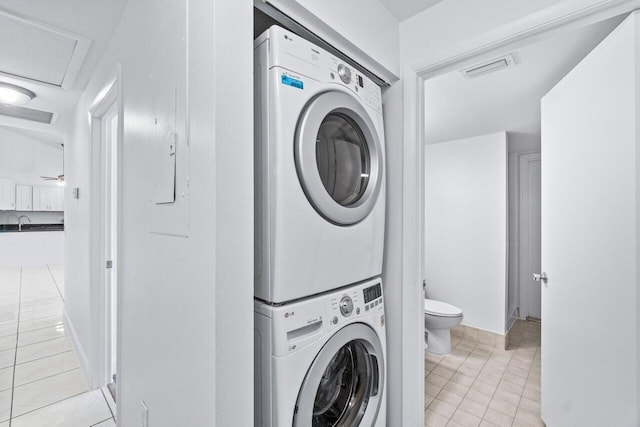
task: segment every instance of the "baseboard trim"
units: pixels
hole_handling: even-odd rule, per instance
[[[76,331],[70,318],[65,308],[63,311],[63,320],[65,328],[68,332],[68,336],[70,337],[76,355],[79,361],[81,369],[84,375],[88,385],[91,389],[95,388],[91,374],[88,358],[78,338]]]
[[[502,349],[506,349],[506,336],[501,334],[461,324],[451,329],[452,336],[469,341],[475,342],[497,348]]]
[[[508,317],[506,331],[507,331],[505,335],[509,335],[508,334],[515,323],[518,317],[517,316],[517,308],[513,310],[513,311]]]

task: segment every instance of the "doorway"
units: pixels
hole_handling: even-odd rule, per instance
[[[533,273],[541,273],[541,153],[519,155],[519,225],[518,236],[519,242],[518,270],[520,274],[519,282],[519,317],[529,320],[541,320],[541,292],[540,281],[533,281]]]
[[[544,311],[545,323],[541,328],[539,323],[535,342],[536,359],[544,365],[547,373],[543,376],[539,364],[530,368],[529,373],[536,373],[535,383],[537,391],[535,395],[538,401],[536,414],[527,413],[525,408],[516,408],[516,419],[520,415],[536,415],[535,422],[540,421],[540,415],[546,413],[545,420],[564,419],[565,421],[583,419],[582,424],[587,423],[585,414],[610,416],[613,412],[599,414],[595,408],[592,390],[597,388],[587,386],[575,387],[581,381],[593,383],[594,369],[599,374],[595,377],[604,378],[603,383],[617,381],[616,387],[602,387],[598,390],[606,390],[607,398],[624,394],[624,399],[632,399],[633,393],[621,393],[617,390],[624,388],[625,384],[621,384],[623,375],[604,375],[604,369],[595,362],[592,337],[615,337],[609,341],[618,346],[628,345],[631,349],[615,352],[617,358],[622,354],[632,354],[633,343],[629,345],[628,341],[619,339],[623,325],[632,324],[627,317],[627,322],[613,321],[613,314],[633,312],[631,310],[618,309],[607,311],[607,324],[599,320],[599,329],[608,329],[607,333],[594,333],[599,330],[592,326],[595,320],[587,327],[580,315],[567,315],[566,307],[578,312],[573,301],[576,295],[580,296],[579,307],[585,307],[590,304],[589,308],[584,308],[578,313],[600,312],[593,309],[602,306],[602,301],[613,300],[611,288],[626,280],[612,280],[608,277],[596,276],[600,287],[603,282],[607,284],[606,293],[592,292],[595,286],[585,291],[584,283],[597,280],[589,276],[592,265],[602,265],[601,262],[583,262],[587,258],[584,254],[602,254],[602,248],[612,241],[607,228],[613,217],[619,222],[619,215],[609,212],[607,218],[590,222],[595,216],[593,212],[603,212],[599,205],[602,200],[607,199],[606,205],[610,205],[610,188],[615,188],[618,193],[622,194],[621,185],[603,185],[603,180],[597,181],[601,175],[612,180],[611,176],[618,177],[624,174],[619,172],[620,164],[626,166],[630,164],[616,158],[596,144],[592,144],[589,148],[597,147],[599,149],[588,152],[589,162],[583,161],[585,149],[580,148],[584,141],[594,140],[603,134],[609,150],[610,141],[615,141],[618,145],[623,138],[611,137],[614,132],[605,132],[599,129],[591,134],[582,133],[577,136],[568,132],[562,133],[557,129],[564,131],[569,128],[562,113],[577,119],[571,123],[571,130],[595,127],[603,122],[618,123],[601,113],[590,113],[577,114],[578,107],[583,109],[602,107],[606,111],[612,105],[622,104],[619,98],[636,100],[631,96],[623,98],[630,93],[627,87],[634,87],[626,80],[619,78],[607,82],[619,89],[623,86],[620,81],[628,82],[624,88],[613,95],[619,97],[607,102],[601,102],[594,107],[590,99],[591,94],[587,89],[605,87],[600,81],[596,84],[590,79],[584,86],[562,99],[571,107],[564,111],[556,106],[561,104],[555,99],[553,114],[549,113],[551,102],[544,103],[542,110],[547,119],[547,127],[539,125],[546,137],[547,144],[542,146],[545,150],[545,164],[541,163],[540,155],[521,155],[517,164],[520,168],[518,173],[520,194],[518,204],[521,208],[517,216],[521,223],[516,229],[520,236],[519,259],[518,265],[522,266],[517,276],[518,280],[520,317],[539,319],[542,317],[541,302],[541,293],[544,300]],[[474,134],[481,135],[486,134],[487,130],[480,128],[490,122],[483,114],[490,112],[491,107],[497,105],[496,99],[501,89],[507,88],[505,81],[509,73],[515,76],[519,70],[523,70],[530,64],[542,65],[546,63],[541,60],[537,62],[529,61],[524,51],[527,46],[518,51],[520,62],[518,67],[502,71],[503,81],[498,82],[498,74],[486,74],[474,81],[480,86],[481,81],[489,82],[495,75],[495,79],[491,84],[487,84],[488,91],[478,90],[474,93],[485,95],[485,107],[478,110],[476,114],[464,114],[456,110],[456,117],[474,117],[477,125],[474,129]],[[563,35],[563,43],[573,37],[575,42],[579,42],[580,33],[585,34],[587,43],[581,45],[582,57],[576,58],[578,63],[582,63],[584,57],[603,44],[614,47],[609,49],[615,53],[617,39],[611,36],[613,28],[617,27],[623,17],[619,16],[598,23],[591,27],[581,27]],[[624,68],[618,65],[621,61],[604,61],[598,62],[590,55],[581,71],[588,67],[601,81],[612,75],[619,76],[608,68],[609,64],[616,64],[615,72]],[[541,235],[545,238],[544,268],[554,272],[553,280],[550,284],[533,282],[532,273],[541,273]],[[546,95],[573,69],[558,66],[555,70],[558,74],[551,86],[534,86],[542,92],[535,95],[539,97]],[[613,164],[612,157],[617,160],[615,172],[608,170],[606,174],[601,172],[603,168],[599,161],[601,157],[605,157]],[[563,48],[561,43],[556,43],[545,50],[547,57],[568,59],[570,55],[549,55],[553,50]],[[469,105],[471,96],[453,96],[449,93],[449,102],[444,106],[455,105],[455,100],[463,100],[465,105]],[[560,250],[553,252],[551,243],[553,235],[550,230],[557,236],[561,236],[568,244],[560,249],[559,239],[553,241]],[[551,146],[548,122],[556,123],[552,155],[548,154]],[[541,221],[540,198],[542,187],[547,195],[544,199],[545,211],[545,220]],[[517,111],[514,107],[502,111],[499,117],[512,119]],[[576,81],[585,82],[584,73],[570,83],[561,87],[566,90],[577,87]],[[596,346],[596,355],[598,348],[608,355],[612,353],[612,344]],[[436,111],[441,117],[447,110],[443,108],[436,109],[426,104],[425,111]],[[573,175],[567,171],[577,169],[594,182]],[[422,95],[427,102],[432,94],[427,86]],[[593,124],[584,117],[608,118]],[[601,407],[621,407],[620,402],[624,400],[620,397],[614,406],[612,403]],[[607,196],[593,197],[594,189],[607,194]],[[502,126],[508,130],[519,123],[514,121]],[[578,161],[574,161],[574,154],[579,150],[582,157]],[[619,273],[617,269],[600,269],[599,273],[603,271]],[[472,85],[466,80],[459,85],[468,88]],[[545,177],[543,187],[541,184],[541,165]],[[577,55],[581,52],[574,47],[569,52]],[[461,138],[449,137],[442,138],[443,142]],[[602,240],[593,246],[594,235]],[[429,118],[422,118],[422,124],[429,125]],[[631,24],[627,24],[627,35],[631,34]],[[535,87],[528,84],[520,84],[520,88]],[[624,59],[635,58],[630,55],[619,55]],[[458,130],[462,128],[458,120],[454,129]],[[543,222],[548,232],[540,231]],[[623,126],[612,126],[618,132]],[[625,258],[618,253],[616,261]],[[422,79],[428,77],[428,72],[423,72]],[[575,409],[579,403],[584,407],[579,410]],[[569,268],[573,268],[572,274],[566,274]],[[616,364],[611,364],[612,369],[619,369]],[[632,408],[634,405],[626,403],[626,408]],[[430,135],[427,128],[426,136],[427,142]],[[540,44],[545,43],[545,39],[535,42]],[[591,29],[596,30],[590,34],[585,33]],[[625,112],[631,112],[634,108],[627,108]],[[605,356],[601,354],[599,360],[605,360]],[[511,304],[510,298],[506,298],[506,303]],[[591,403],[590,410],[584,403]],[[528,327],[536,322],[527,322]],[[619,250],[619,246],[608,251]],[[634,176],[626,170],[627,176]],[[617,229],[623,229],[616,222]],[[617,116],[628,118],[621,113]],[[607,91],[608,96],[615,91]],[[625,200],[633,200],[630,195]],[[635,71],[638,68],[626,67]],[[551,300],[550,295],[555,297],[555,301]],[[584,228],[576,233],[578,227]],[[540,328],[542,331],[542,340],[540,337]],[[521,402],[526,400],[523,394]],[[602,401],[605,396],[596,399]],[[590,333],[581,335],[586,330]],[[527,351],[534,351],[529,346]],[[556,89],[556,93],[564,94]],[[627,153],[628,158],[634,157]],[[602,233],[597,235],[594,230]],[[634,135],[629,130],[628,135]],[[441,247],[443,251],[449,248]],[[515,93],[512,89],[508,93]],[[543,76],[542,72],[536,75]],[[629,48],[626,52],[634,50]],[[588,205],[589,209],[582,207]],[[508,322],[505,329],[509,328]],[[589,395],[583,390],[588,390]],[[571,166],[570,170],[565,166]],[[632,283],[630,279],[626,283]],[[624,336],[632,336],[632,333]],[[584,208],[576,209],[577,206]],[[537,104],[539,109],[539,98]],[[558,161],[562,157],[562,162]]]
[[[106,354],[108,379],[107,385],[114,400],[116,399],[117,359],[117,262],[118,190],[117,180],[118,174],[118,104],[114,101],[102,118],[102,140],[104,151],[103,163],[104,185],[104,236],[106,261],[105,275],[106,307],[107,319],[106,324],[107,350]]]
[[[119,259],[118,255],[120,196],[120,168],[121,128],[118,79],[115,79],[98,98],[91,109],[92,141],[94,168],[93,188],[96,195],[92,208],[94,215],[93,263],[96,312],[100,313],[96,331],[97,340],[96,347],[96,386],[107,388],[110,394],[116,402],[118,354],[118,283]]]

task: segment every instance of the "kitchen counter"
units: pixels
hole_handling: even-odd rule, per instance
[[[31,224],[27,223],[22,225],[22,231],[19,231],[19,228],[17,224],[6,224],[0,225],[0,233],[9,232],[32,232],[55,231],[64,231],[64,224]]]
[[[24,224],[22,233],[17,231],[17,225],[0,225],[0,267],[59,265],[64,265],[64,244],[65,232],[62,224]]]

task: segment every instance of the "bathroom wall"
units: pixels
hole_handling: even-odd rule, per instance
[[[508,201],[507,186],[507,133],[499,133],[427,145],[425,157],[425,181],[426,185],[425,212],[425,273],[428,297],[450,303],[462,309],[464,314],[463,324],[477,328],[501,334],[505,334],[505,314],[506,310]]]

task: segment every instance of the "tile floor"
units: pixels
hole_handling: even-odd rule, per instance
[[[503,350],[463,339],[452,337],[453,350],[450,355],[440,356],[427,353],[425,360],[425,426],[477,427],[510,426],[545,426],[540,417],[540,322],[518,320],[511,331],[512,339],[508,350]]]
[[[101,390],[89,390],[63,323],[62,313],[64,301],[64,273],[61,267],[45,266],[41,267],[0,268],[0,427],[66,427],[115,426],[113,401]]]

